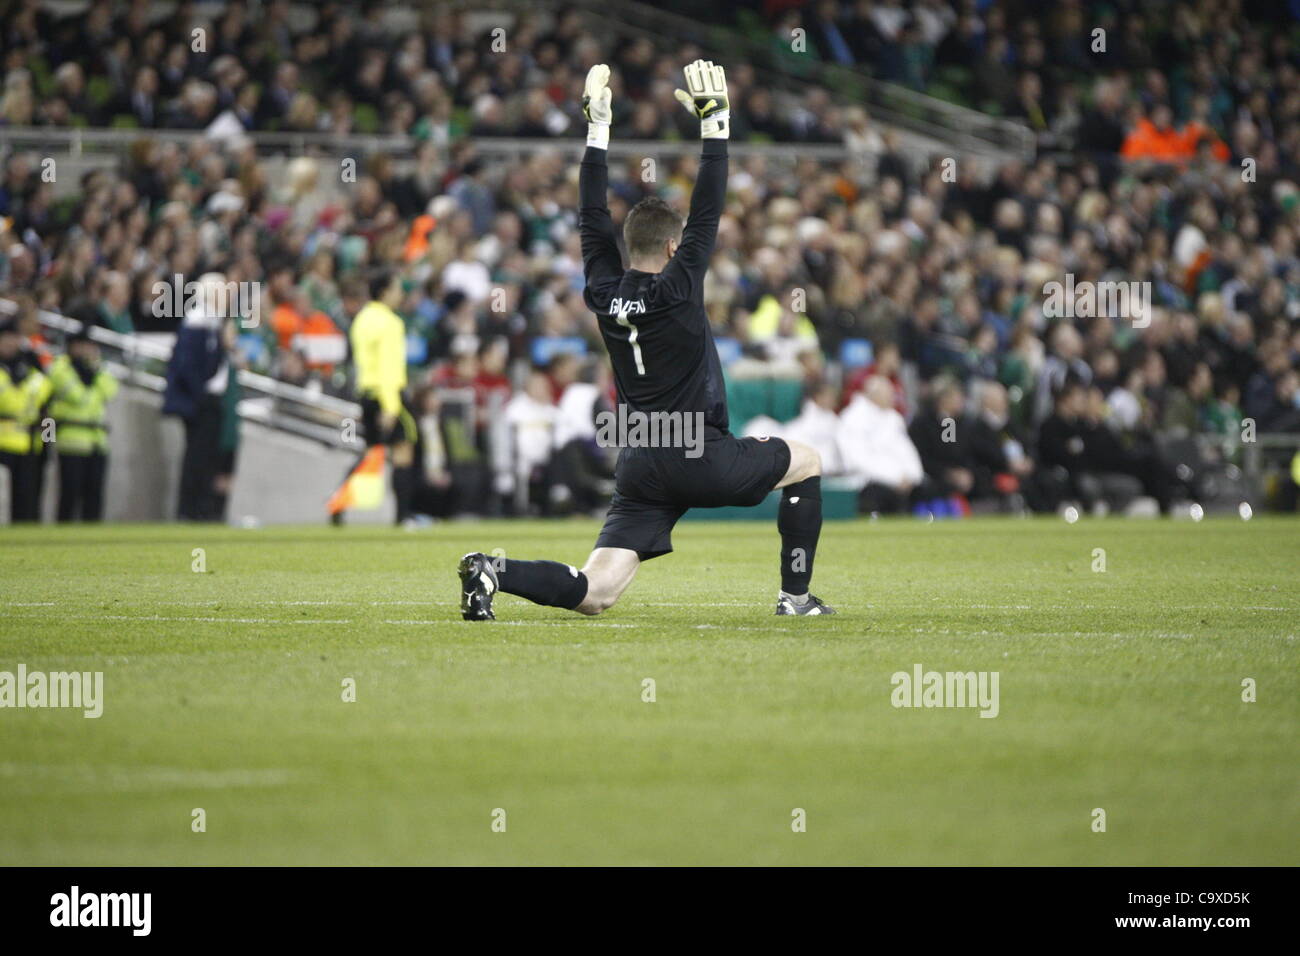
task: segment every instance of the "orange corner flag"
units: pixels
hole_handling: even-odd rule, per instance
[[[384,474],[386,454],[386,446],[376,445],[368,450],[362,459],[331,497],[328,503],[328,510],[331,516],[350,509],[363,510],[372,510],[381,506],[384,495]]]

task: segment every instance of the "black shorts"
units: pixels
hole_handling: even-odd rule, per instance
[[[368,395],[361,397],[359,403],[362,410],[362,426],[363,438],[367,447],[383,444],[390,445],[402,442],[415,443],[418,439],[418,431],[414,412],[407,395],[402,393],[402,406],[392,428],[386,431],[380,427],[381,406],[377,399]]]
[[[752,507],[762,502],[787,473],[792,455],[785,441],[778,438],[740,438],[728,435],[705,440],[703,455],[693,459],[685,456],[682,449],[658,448],[625,448],[619,455],[615,478],[615,493],[596,546],[635,550],[643,561],[672,552],[671,533],[676,523],[688,509],[730,506]]]

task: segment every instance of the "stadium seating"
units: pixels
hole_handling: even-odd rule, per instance
[[[909,422],[951,384],[961,386],[965,418],[974,424],[1004,386],[1012,402],[1000,436],[1037,459],[1038,433],[1067,377],[1095,393],[1080,426],[1112,434],[1127,456],[1105,467],[1139,471],[1130,456],[1156,454],[1181,500],[1221,497],[1225,508],[1243,493],[1227,473],[1250,423],[1269,438],[1251,465],[1285,477],[1300,414],[1295,408],[1300,357],[1300,168],[1297,65],[1285,11],[1193,12],[1168,23],[1144,19],[1145,46],[1123,31],[1150,3],[1119,11],[1108,60],[1079,47],[1044,10],[1009,22],[1003,7],[933,3],[900,22],[844,5],[826,22],[822,4],[784,10],[769,18],[719,12],[687,32],[770,65],[770,84],[747,63],[734,64],[732,198],[707,291],[737,427],[758,414],[788,422],[819,385],[865,387],[885,346],[897,346],[900,368],[885,370]],[[614,152],[615,217],[643,195],[662,194],[684,211],[695,167],[687,131],[667,81],[684,50],[643,45],[621,11],[575,13],[549,3],[513,22],[508,52],[493,51],[480,22],[461,9],[391,10],[359,27],[345,8],[295,6],[288,25],[245,23],[233,5],[186,6],[143,27],[119,22],[131,59],[122,64],[98,51],[82,19],[42,2],[13,8],[2,24],[12,41],[1,117],[8,143],[0,189],[0,283],[18,314],[44,310],[137,335],[173,333],[180,316],[157,318],[145,293],[154,279],[213,271],[270,288],[273,309],[305,294],[342,341],[374,264],[395,264],[406,272],[409,376],[420,391],[466,380],[486,391],[485,355],[503,346],[510,388],[563,353],[589,357],[585,376],[598,376],[599,336],[582,302],[571,164],[581,146],[576,95],[586,63],[604,56],[619,75],[614,143],[654,144],[656,174],[647,180],[640,154]],[[301,335],[280,338],[265,326],[240,337],[246,370],[346,403],[352,397],[347,363],[322,358]],[[1149,323],[1130,315],[1052,315],[1045,289],[1068,274],[1076,285],[1135,280],[1153,292]],[[1181,45],[1198,72],[1161,71],[1149,51],[1160,43]],[[58,159],[77,176],[42,177],[41,136],[67,150]],[[972,138],[945,124],[946,98],[1011,120],[965,113]],[[213,50],[193,52],[184,40],[198,27],[222,38]],[[472,437],[480,460],[501,459],[482,430]],[[1273,504],[1294,507],[1294,487],[1276,482]],[[1014,60],[1020,79],[1000,85],[996,72]],[[797,25],[811,42],[798,52],[787,41]],[[332,168],[351,159],[355,174],[336,183]],[[1030,506],[1055,507],[1061,495],[1045,493]],[[1177,141],[1169,156],[1143,144]],[[1078,341],[1056,335],[1064,321]]]

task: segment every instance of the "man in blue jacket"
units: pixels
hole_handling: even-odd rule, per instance
[[[180,520],[209,521],[219,520],[219,501],[215,483],[221,466],[222,402],[230,375],[235,374],[223,338],[224,317],[200,305],[187,311],[178,333],[168,368],[162,413],[180,416],[185,428],[185,449],[182,464],[178,510]],[[200,279],[200,286],[225,281],[220,275],[208,274]],[[203,296],[202,302],[213,301]]]

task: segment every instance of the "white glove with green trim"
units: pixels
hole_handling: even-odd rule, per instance
[[[695,61],[684,68],[687,90],[674,90],[675,97],[691,113],[701,119],[701,139],[728,139],[730,127],[729,118],[729,101],[724,67],[703,59]]]
[[[597,64],[590,68],[585,83],[583,99],[583,113],[588,122],[588,130],[587,145],[607,150],[609,141],[609,129],[612,119],[611,98],[612,94],[608,84],[610,72],[606,64]]]

